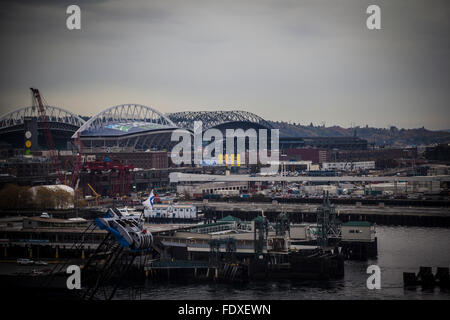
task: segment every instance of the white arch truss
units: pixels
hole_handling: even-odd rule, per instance
[[[26,117],[35,117],[40,119],[39,111],[37,107],[31,106],[27,107],[24,107],[10,112],[0,117],[0,129],[7,128],[23,124]],[[78,116],[68,111],[58,107],[52,106],[45,106],[46,110],[46,115],[49,122],[54,122],[71,125],[75,126],[80,127],[86,122]]]
[[[115,124],[129,121],[138,122],[144,122],[150,124],[154,124],[161,128],[161,127],[172,128],[177,128],[177,126],[168,118],[160,112],[150,107],[138,104],[123,104],[121,105],[113,106],[102,111],[91,118],[79,128],[72,137],[73,138],[87,130],[93,130],[103,128],[110,124]]]

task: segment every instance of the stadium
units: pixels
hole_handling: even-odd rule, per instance
[[[118,151],[132,151],[136,150],[140,151],[169,149],[171,144],[170,138],[173,131],[179,128],[170,119],[160,112],[150,107],[137,104],[125,104],[111,107],[104,110],[92,117],[75,132],[72,136],[74,140],[79,135],[85,149],[111,152]]]
[[[49,128],[57,149],[62,150],[70,149],[74,150],[74,142],[79,136],[85,151],[98,152],[103,152],[170,151],[177,141],[171,141],[171,136],[174,130],[184,129],[188,132],[193,133],[194,122],[201,121],[203,131],[210,129],[219,129],[224,137],[227,129],[235,130],[240,129],[244,130],[253,129],[257,132],[261,129],[268,129],[268,140],[270,149],[270,129],[274,129],[273,125],[258,115],[245,111],[188,111],[164,114],[151,107],[138,104],[123,104],[107,108],[85,121],[81,117],[59,107],[45,106]],[[24,107],[8,113],[0,117],[0,139],[2,149],[24,149],[25,140],[29,139],[32,145],[30,149],[35,151],[48,149],[44,125],[36,107]],[[367,148],[367,141],[354,137],[289,137],[280,132],[280,149],[309,147],[331,149],[336,148],[348,150]],[[31,134],[31,138],[25,139],[24,135],[28,130]]]
[[[177,141],[171,141],[171,136],[174,130],[183,129],[192,134],[194,121],[202,121],[204,130],[215,128],[224,133],[226,129],[268,129],[273,128],[268,122],[256,115],[245,111],[197,112],[179,112],[166,115],[150,107],[136,104],[126,104],[108,108],[94,116],[85,123],[71,136],[75,140],[79,134],[85,150],[108,150],[109,152],[159,150],[169,150]]]
[[[8,113],[0,117],[0,141],[8,145],[12,148],[24,148],[25,138],[25,133],[29,131],[30,138],[33,150],[46,149],[47,145],[44,127],[44,123],[41,120],[37,107],[30,106],[18,109]],[[70,140],[72,135],[86,122],[83,119],[71,112],[55,106],[45,106],[46,113],[51,134],[54,142],[57,149],[67,149],[67,144]]]

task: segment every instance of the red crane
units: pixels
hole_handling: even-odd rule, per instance
[[[105,184],[102,185],[102,177],[108,177],[108,194],[113,197],[119,196],[128,195],[130,191],[130,186],[132,181],[134,166],[132,165],[123,164],[117,160],[104,161],[96,160],[97,161],[86,162],[82,164],[82,171],[88,173],[88,174],[84,183],[89,182],[90,185],[102,194],[105,194],[104,189]]]
[[[63,175],[61,170],[57,151],[51,134],[49,122],[48,118],[46,114],[46,108],[43,102],[43,99],[38,89],[30,88],[32,92],[33,96],[33,105],[37,105],[42,125],[43,125],[46,138],[47,145],[52,161],[53,167],[57,174],[58,175],[59,183],[63,183],[64,181]]]
[[[75,144],[78,148],[78,152],[75,164],[73,167],[72,174],[69,185],[76,190],[78,186],[77,181],[81,170],[83,165],[82,152],[83,144],[81,140],[80,133],[78,133],[76,138],[75,140]]]

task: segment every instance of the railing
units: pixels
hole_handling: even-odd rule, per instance
[[[209,267],[207,262],[195,261],[177,260],[173,260],[175,261],[155,261],[151,262],[148,266],[146,266],[147,269],[158,268],[205,268]]]

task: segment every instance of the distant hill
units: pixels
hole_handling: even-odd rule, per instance
[[[450,130],[442,131],[434,131],[423,128],[409,129],[399,129],[393,126],[388,129],[384,128],[363,127],[347,128],[343,128],[339,126],[333,126],[329,127],[312,125],[306,126],[278,121],[269,121],[274,127],[280,129],[280,136],[307,137],[316,137],[320,136],[331,137],[337,137],[352,136],[356,133],[358,137],[368,140],[368,144],[372,144],[396,147],[403,147],[415,145],[427,145],[437,143],[450,143]]]

